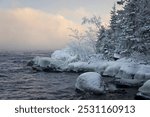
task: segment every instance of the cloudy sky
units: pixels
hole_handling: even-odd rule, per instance
[[[80,25],[82,17],[86,16],[90,16],[94,15],[101,16],[103,22],[106,24],[109,22],[109,17],[110,11],[112,7],[116,0],[0,0],[0,50],[31,50],[56,49],[64,47],[69,41],[71,37],[67,36],[71,33],[68,29],[70,27],[75,28],[82,29],[81,25]]]

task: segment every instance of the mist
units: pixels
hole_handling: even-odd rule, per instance
[[[57,14],[52,14],[48,13],[38,10],[30,8],[15,8],[17,9],[4,10],[0,10],[0,50],[41,50],[56,49],[64,47],[69,41],[70,37],[68,36],[70,32],[68,29],[70,27],[74,27],[78,25],[76,24],[70,20],[67,19],[61,15]]]

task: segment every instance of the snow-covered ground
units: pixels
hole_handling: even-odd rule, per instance
[[[77,55],[72,52],[69,48],[65,48],[65,49],[55,51],[51,56],[52,57],[36,57],[32,60],[34,64],[34,67],[46,68],[52,70],[56,71],[79,72],[94,72],[94,71],[99,73],[103,76],[107,76],[115,78],[116,83],[118,84],[132,86],[138,86],[142,84],[146,81],[150,79],[150,65],[146,65],[137,63],[135,62],[131,59],[123,58],[119,59],[116,61],[111,61],[103,60],[100,56],[93,54],[93,56],[91,55],[88,60],[84,61]]]

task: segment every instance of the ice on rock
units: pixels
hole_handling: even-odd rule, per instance
[[[44,69],[44,68],[51,69],[52,71],[52,69],[60,71],[61,70],[65,68],[65,64],[62,60],[58,60],[47,57],[36,57],[33,59],[34,65],[35,68],[36,66],[41,68]]]
[[[100,61],[102,62],[93,63],[95,64],[95,68],[96,72],[101,73],[99,74],[103,74],[103,73],[105,70],[109,65],[107,61],[102,61],[104,62]]]
[[[138,65],[130,63],[131,64],[127,63],[122,63],[122,65],[118,73],[115,77],[118,78],[130,79],[134,79],[134,75],[137,71],[138,69]]]
[[[73,52],[70,52],[72,51],[68,48],[70,47],[67,47],[61,50],[56,50],[56,51],[52,53],[51,57],[52,59],[61,60],[68,63],[74,62],[78,61],[78,56],[73,54]]]
[[[121,63],[118,63],[113,62],[109,63],[109,66],[107,67],[103,73],[103,76],[108,76],[112,77],[117,76],[115,75],[119,72],[121,65]]]
[[[47,57],[38,57],[38,56],[33,59],[35,65],[37,65],[41,67],[48,67],[50,64],[51,58]]]
[[[89,64],[86,62],[76,62],[68,64],[67,71],[81,72],[94,71],[96,70],[94,69],[95,67],[90,64]]]
[[[134,78],[134,76],[138,70],[139,66],[137,64],[129,63],[122,63],[122,65],[117,75],[115,76],[116,80],[115,80],[117,84],[121,85],[132,86],[140,86],[143,82],[143,80],[141,79],[139,80]]]
[[[84,92],[90,92],[98,94],[100,94],[104,93],[104,83],[101,77],[101,75],[95,72],[87,72],[82,74],[77,78],[75,86],[76,88],[77,89]]]
[[[134,77],[136,79],[143,79],[145,82],[145,80],[149,80],[150,78],[150,66],[148,65],[140,65],[139,68]]]
[[[113,57],[116,61],[117,60],[121,58],[119,54],[115,53]]]
[[[150,99],[150,80],[147,81],[143,84],[144,85],[140,87],[138,91],[139,91],[137,94],[138,98],[139,96],[147,99]]]

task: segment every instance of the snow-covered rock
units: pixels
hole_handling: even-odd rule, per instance
[[[112,62],[108,64],[110,65],[104,70],[103,75],[104,76],[108,76],[112,77],[116,76],[120,69],[121,65],[121,63],[116,63],[118,62],[114,63],[116,62]]]
[[[51,57],[35,57],[28,65],[32,66],[32,68],[41,71],[58,71],[77,72],[97,72],[101,74],[103,76],[114,77],[117,84],[131,86],[136,86],[140,85],[145,81],[150,79],[150,65],[145,65],[136,63],[133,59],[122,58],[117,60],[118,61],[111,61],[103,60],[103,59],[102,55],[97,55],[93,54],[93,56],[91,55],[87,61],[81,61],[81,58],[77,55],[68,47],[65,48],[61,50],[58,50],[53,53],[52,53]],[[116,58],[120,57],[117,55],[115,55]]]
[[[75,62],[73,63],[68,64],[67,71],[80,72],[86,72],[91,71],[95,71],[94,67],[95,68],[96,67],[91,64],[86,63],[88,62]]]
[[[113,58],[116,60],[120,59],[121,58],[119,54],[115,53],[114,54]]]
[[[121,67],[118,73],[115,77],[118,78],[131,79],[135,78],[134,77],[135,72],[136,73],[138,69],[138,65],[130,63],[122,63]]]
[[[101,73],[99,74],[103,74],[105,70],[109,65],[110,64],[106,61],[102,61],[100,62],[99,62],[92,64],[96,66],[95,67],[96,72]]]
[[[138,89],[139,93],[138,91],[137,95],[138,96],[142,97],[146,99],[150,99],[150,80],[146,81],[143,85],[144,86],[142,86]]]
[[[139,68],[134,77],[135,79],[139,79],[139,80],[143,79],[145,81],[150,79],[150,66],[148,65],[140,65]]]
[[[104,84],[104,83],[101,77],[101,75],[95,72],[87,72],[82,74],[77,78],[75,86],[76,88],[77,89],[84,92],[91,92],[96,94],[100,94],[104,93],[104,87],[105,89]]]
[[[134,77],[137,72],[139,68],[139,65],[131,62],[127,63],[126,62],[121,62],[123,63],[120,63],[121,65],[120,69],[118,73],[118,74],[115,75],[116,80],[115,81],[118,85],[133,86],[141,86],[141,85],[143,82],[143,78],[139,79],[135,79]]]
[[[33,59],[34,64],[39,66],[42,67],[48,67],[50,65],[51,59],[52,58],[46,57],[40,57],[38,56]]]
[[[65,61],[49,58],[51,57],[35,57],[33,60],[34,65],[33,66],[34,68],[47,69],[54,71],[63,71],[61,70],[65,69],[66,65],[64,62]]]

